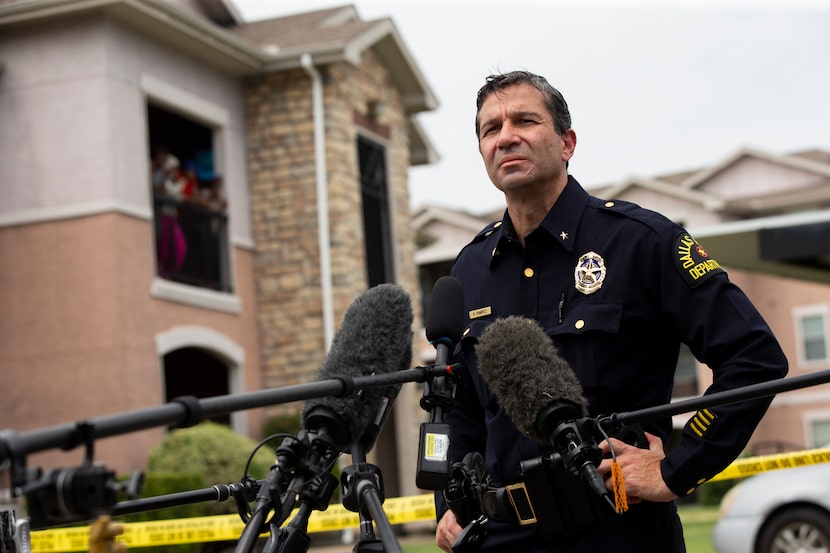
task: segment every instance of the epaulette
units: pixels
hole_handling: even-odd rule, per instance
[[[684,229],[677,225],[661,214],[632,203],[620,200],[603,200],[593,197],[594,207],[605,212],[614,213],[646,225],[656,233],[673,238],[671,254],[677,269],[684,280],[690,287],[695,288],[707,281],[714,276],[725,272],[719,263],[705,250],[701,244]]]
[[[631,202],[615,199],[603,199],[591,197],[588,204],[601,211],[618,215],[637,221],[646,225],[658,232],[665,231],[668,225],[674,225],[671,221],[661,214]]]
[[[475,243],[483,240],[488,237],[497,229],[503,224],[503,220],[498,220],[490,223],[477,233],[471,242],[471,243]]]

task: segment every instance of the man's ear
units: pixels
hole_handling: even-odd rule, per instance
[[[575,131],[571,129],[566,130],[561,137],[563,144],[563,161],[569,161],[573,155],[575,150],[577,140]]]

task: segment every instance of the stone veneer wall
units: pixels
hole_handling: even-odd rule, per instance
[[[313,380],[325,357],[319,260],[311,80],[304,70],[292,70],[253,79],[246,83],[246,115],[248,163],[253,228],[256,247],[255,268],[264,387],[286,386]],[[365,119],[369,103],[380,101],[385,108],[372,126],[380,134],[366,134],[387,147],[389,186],[394,232],[394,252],[397,282],[412,296],[416,330],[421,328],[420,300],[407,186],[409,162],[407,124],[400,95],[389,79],[388,73],[372,51],[366,51],[361,66],[343,63],[317,68],[323,77],[331,257],[336,329],[352,301],[367,289],[357,146],[358,129],[354,119]],[[414,383],[405,385],[395,404],[395,420],[386,421],[385,435],[391,425],[396,434],[415,432],[422,416],[418,403],[422,388]],[[404,474],[410,471],[417,455],[417,443],[396,445]],[[297,411],[299,404],[272,408],[272,413]]]

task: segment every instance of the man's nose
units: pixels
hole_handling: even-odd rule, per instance
[[[517,128],[509,122],[504,122],[499,130],[497,145],[500,148],[508,147],[516,143],[518,140]]]

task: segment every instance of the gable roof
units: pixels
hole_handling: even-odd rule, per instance
[[[345,61],[354,64],[359,63],[363,51],[373,48],[389,72],[393,83],[400,91],[409,120],[410,158],[413,165],[435,162],[439,158],[422,129],[412,116],[417,113],[437,109],[438,101],[402,40],[392,20],[388,18],[366,21],[360,19],[354,6],[349,5],[249,23],[242,23],[231,0],[201,0],[201,14],[187,6],[168,0],[0,0],[0,30],[40,20],[54,20],[87,12],[102,11],[123,21],[161,42],[168,44],[232,75],[247,76],[302,67],[301,57],[310,55],[315,65]]]
[[[795,154],[785,155],[777,155],[750,148],[745,148],[737,151],[720,162],[699,172],[694,173],[681,184],[682,188],[691,189],[697,188],[707,181],[733,167],[742,160],[752,158],[783,166],[789,167],[807,172],[812,172],[822,176],[830,177],[830,161],[821,162],[817,151],[813,150],[809,156]]]
[[[721,199],[710,194],[687,189],[660,178],[638,177],[631,177],[618,184],[602,189],[592,189],[591,193],[604,198],[620,198],[626,191],[637,187],[647,189],[671,197],[698,205],[710,211],[718,211],[724,208],[725,202]]]
[[[392,20],[388,18],[366,21],[360,20],[355,8],[349,5],[243,24],[232,28],[232,32],[260,48],[270,56],[265,65],[269,71],[300,67],[299,57],[306,53],[310,54],[318,65],[346,60],[355,65],[359,63],[363,51],[369,48],[374,49],[389,71],[394,83],[400,89],[407,111],[411,113],[435,109],[438,105],[436,98],[403,42]]]
[[[729,213],[737,217],[744,217],[789,209],[798,209],[803,206],[814,206],[823,202],[830,202],[830,187],[819,185],[799,190],[786,189],[779,193],[759,194],[746,198],[724,198],[704,189],[706,184],[748,160],[757,160],[776,166],[814,175],[818,184],[830,178],[830,152],[815,150],[779,155],[744,147],[712,166],[654,177],[631,177],[617,184],[591,189],[592,193],[600,197],[619,198],[636,188],[643,188],[667,196],[696,204],[707,211]]]
[[[452,261],[460,250],[462,245],[466,243],[492,220],[487,214],[476,215],[463,211],[431,204],[422,207],[413,213],[413,227],[418,235],[432,238],[429,244],[418,247],[415,253],[415,262],[419,265],[426,265],[434,263]]]

